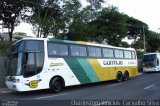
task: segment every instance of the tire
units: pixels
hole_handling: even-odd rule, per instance
[[[59,79],[61,78],[55,77],[57,78],[53,78],[50,82],[50,91],[53,92],[57,93],[58,92],[62,91],[63,87],[64,87],[63,84],[63,82]]]
[[[129,80],[129,75],[128,71],[126,71],[123,76],[123,80],[125,81]]]
[[[122,82],[123,80],[123,74],[120,72],[118,72],[116,78],[117,82]]]

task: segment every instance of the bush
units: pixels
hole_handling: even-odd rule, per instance
[[[7,50],[9,50],[10,46],[11,48],[12,42],[4,41],[0,41],[0,55],[2,55],[6,56],[7,54]]]

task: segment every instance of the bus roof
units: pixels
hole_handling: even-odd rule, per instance
[[[26,40],[41,40],[50,41],[59,42],[73,44],[89,45],[94,46],[102,47],[106,47],[118,49],[129,50],[135,51],[135,49],[133,48],[129,48],[117,47],[109,45],[102,44],[90,42],[80,41],[75,41],[67,40],[63,40],[52,38],[24,38],[16,42],[17,44],[19,41]]]
[[[153,53],[146,53],[143,55],[147,55],[156,54],[160,54],[160,53],[155,52]]]

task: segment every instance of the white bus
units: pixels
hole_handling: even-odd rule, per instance
[[[11,48],[8,65],[8,70],[6,74],[6,84],[8,88],[13,90],[20,91],[27,91],[45,89],[50,89],[51,91],[58,92],[62,90],[62,88],[68,86],[84,84],[97,82],[111,80],[116,80],[120,82],[124,80],[128,80],[129,78],[138,75],[137,66],[137,60],[136,53],[135,49],[131,48],[126,48],[116,47],[99,44],[86,42],[51,39],[43,38],[25,38],[13,44]]]
[[[160,71],[160,62],[159,64],[160,60],[160,53],[146,53],[148,54],[144,54],[143,59],[143,72],[149,72]]]

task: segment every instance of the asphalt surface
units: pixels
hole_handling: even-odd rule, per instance
[[[44,105],[48,106],[71,105],[75,106],[78,105],[78,106],[85,105],[110,105],[135,105],[135,103],[139,103],[140,105],[153,105],[158,106],[160,105],[160,101],[151,101],[154,100],[160,100],[160,72],[156,73],[148,73],[140,74],[139,76],[131,78],[130,80],[121,82],[122,83],[118,83],[115,81],[108,81],[99,83],[82,85],[80,86],[74,86],[65,88],[62,92],[58,93],[50,93],[49,90],[41,90],[37,91],[25,92],[20,93],[11,91],[12,90],[4,89],[0,89],[0,98],[2,106],[6,106],[7,103],[11,105],[20,106],[26,104],[26,106],[37,106],[35,105],[42,106],[40,105],[45,106]],[[108,102],[103,102],[107,100]],[[85,102],[83,101],[86,100]],[[94,104],[97,103],[99,104]]]

